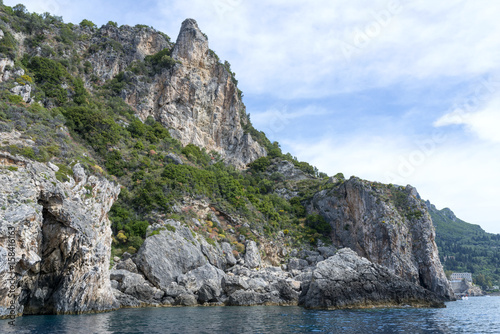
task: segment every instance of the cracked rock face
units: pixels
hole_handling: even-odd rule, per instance
[[[323,261],[318,263],[312,274],[311,281],[304,288],[300,297],[299,303],[307,308],[335,309],[352,307],[357,308],[379,306],[398,306],[407,305],[427,307],[444,307],[444,303],[436,294],[417,285],[407,281],[393,274],[385,267],[372,263],[366,259],[358,256],[355,252],[347,248],[339,250],[337,254]]]
[[[453,299],[454,295],[442,267],[435,242],[435,232],[433,224],[426,208],[425,203],[421,201],[414,187],[408,186],[404,188],[402,196],[408,208],[408,212],[401,212],[389,198],[386,190],[370,182],[352,178],[330,190],[323,190],[315,195],[307,211],[321,214],[332,226],[332,240],[337,247],[349,247],[362,256],[373,262],[387,267],[395,274],[411,282],[419,285],[446,299]]]
[[[136,109],[140,118],[144,120],[150,115],[169,129],[172,136],[180,140],[183,145],[191,143],[204,148],[209,152],[213,150],[219,153],[225,161],[241,168],[256,159],[266,155],[266,151],[247,133],[243,131],[242,124],[248,121],[245,114],[245,108],[238,94],[238,90],[227,70],[209,49],[207,37],[201,32],[195,20],[187,19],[183,23],[176,43],[172,51],[172,58],[180,63],[169,70],[165,70],[155,77],[151,83],[135,81],[133,87],[123,92],[125,101]]]
[[[0,316],[8,315],[7,308],[12,299],[16,301],[18,314],[53,314],[95,312],[117,308],[111,289],[109,278],[109,261],[111,241],[111,231],[107,213],[119,194],[119,187],[102,178],[87,175],[82,166],[78,164],[73,167],[73,176],[66,182],[59,182],[55,175],[56,166],[51,166],[0,152],[0,182],[2,186],[0,192],[0,273]],[[6,292],[15,287],[15,298],[10,298]],[[5,256],[7,250],[12,252],[14,256]],[[15,233],[8,239],[8,231]]]

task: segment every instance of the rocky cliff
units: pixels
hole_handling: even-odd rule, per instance
[[[215,53],[209,49],[207,37],[200,30],[195,20],[187,19],[182,24],[176,43],[170,43],[164,35],[150,28],[104,26],[96,32],[87,29],[80,33],[88,33],[91,37],[88,41],[79,43],[79,50],[86,53],[86,60],[90,62],[93,71],[86,76],[86,85],[91,90],[93,80],[101,84],[123,72],[126,85],[119,94],[127,103],[135,109],[138,117],[144,121],[148,116],[152,116],[170,130],[170,133],[184,145],[191,143],[210,151],[216,151],[227,162],[241,168],[257,158],[266,155],[266,151],[247,133],[243,131],[242,125],[248,121],[245,109],[233,75],[228,68],[221,63]],[[154,75],[136,70],[144,65],[145,58],[165,51],[164,60],[171,58],[172,64],[171,68],[160,70],[156,69]]]
[[[11,303],[15,305],[17,314],[50,314],[95,312],[113,309],[117,306],[111,290],[109,279],[109,262],[111,242],[111,232],[107,213],[118,195],[119,187],[102,178],[91,176],[77,163],[60,182],[62,173],[56,165],[39,163],[0,152],[0,255],[0,316],[9,315]]]
[[[441,299],[435,294],[392,273],[385,267],[372,263],[365,258],[359,257],[355,252],[348,248],[343,248],[336,255],[318,263],[312,274],[312,279],[304,287],[301,296],[301,302],[307,308],[324,308],[329,309],[350,308],[381,307],[408,305],[427,307],[444,307]]]
[[[415,283],[448,299],[453,298],[453,293],[447,280],[439,259],[437,247],[435,243],[435,230],[425,205],[414,188],[410,186],[404,187],[387,186],[380,184],[361,180],[357,178],[352,178],[329,190],[325,190],[315,194],[311,203],[307,209],[311,212],[317,212],[327,219],[333,228],[331,236],[334,243],[340,247],[348,247],[356,251],[359,255],[388,268],[397,275],[411,282]]]
[[[260,157],[266,155],[266,151],[247,133],[242,130],[242,124],[248,122],[245,110],[232,75],[227,67],[220,63],[216,55],[209,50],[207,37],[200,30],[195,20],[189,18],[183,22],[176,42],[172,51],[172,57],[177,63],[171,69],[164,71],[157,75],[151,83],[136,82],[123,92],[123,96],[127,102],[135,108],[140,118],[144,120],[150,115],[167,127],[175,138],[179,139],[183,145],[191,143],[204,148],[208,151],[216,151],[228,162],[240,168]]]
[[[437,256],[432,223],[414,188],[386,186],[357,179],[321,178],[316,168],[282,153],[279,146],[251,127],[229,63],[222,64],[208,46],[208,41],[193,19],[184,20],[175,45],[164,34],[143,26],[129,27],[110,23],[98,29],[88,22],[77,25],[67,25],[50,16],[43,18],[44,29],[29,32],[38,15],[0,13],[0,53],[6,57],[0,60],[0,132],[2,151],[0,174],[0,248],[0,311],[5,317],[13,300],[18,314],[97,312],[114,308],[153,305],[216,305],[301,304],[310,307],[330,308],[378,305],[442,305],[435,301],[453,298]],[[124,189],[112,211],[113,239],[107,215],[118,194],[118,186],[88,172],[84,168],[118,179]],[[114,246],[113,270],[108,272],[111,242]],[[249,132],[269,149],[271,160],[264,149],[245,130]],[[349,246],[357,255],[348,250],[336,251]],[[260,157],[245,170],[241,168]]]
[[[222,64],[217,56],[208,46],[208,39],[200,30],[195,20],[187,19],[182,24],[176,43],[171,43],[166,35],[146,26],[116,26],[111,23],[98,29],[85,26],[72,26],[70,33],[74,39],[71,49],[60,42],[61,28],[53,25],[50,31],[43,31],[44,47],[38,46],[17,49],[20,59],[24,53],[45,57],[53,57],[53,49],[60,49],[60,58],[67,62],[74,58],[74,52],[82,56],[78,63],[86,65],[83,75],[86,89],[94,90],[108,83],[114,78],[124,85],[117,93],[136,111],[136,115],[144,122],[149,115],[160,122],[184,145],[191,143],[207,150],[217,152],[226,162],[241,168],[256,159],[266,155],[266,150],[243,130],[243,125],[249,122],[236,80],[228,65]],[[8,64],[10,68],[15,64],[8,58],[2,58],[0,62],[0,83],[4,78],[4,69]],[[12,93],[22,95],[26,102],[30,95],[25,90],[32,87],[24,84],[17,87]],[[20,45],[30,36],[16,32],[15,37]],[[156,56],[152,65],[147,59]],[[69,94],[74,94],[67,86]]]

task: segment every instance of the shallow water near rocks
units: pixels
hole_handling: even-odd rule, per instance
[[[5,320],[0,320],[0,333],[68,333],[75,334],[86,333],[252,333],[425,333],[500,333],[500,297],[473,297],[466,301],[449,302],[445,309],[419,309],[407,308],[321,311],[317,310],[307,310],[297,307],[260,306],[250,307],[203,307],[124,309],[109,313],[82,315],[45,316],[28,316],[16,319],[14,328]]]

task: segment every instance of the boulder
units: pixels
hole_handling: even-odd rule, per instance
[[[242,306],[265,305],[276,305],[280,304],[279,292],[275,291],[270,293],[261,293],[253,291],[238,290],[229,296],[227,304],[231,306]]]
[[[250,287],[249,286],[246,280],[239,276],[233,275],[227,275],[222,279],[221,284],[223,290],[227,295],[231,295],[233,293],[238,290],[246,290]]]
[[[197,305],[197,300],[195,295],[189,293],[185,293],[180,295],[175,299],[175,305],[186,306],[193,306]]]
[[[232,266],[234,266],[237,262],[236,258],[234,257],[232,248],[230,244],[226,242],[222,242],[221,247],[222,245],[222,250],[224,254],[227,265]]]
[[[177,277],[207,263],[207,261],[200,249],[199,243],[193,238],[189,228],[182,226],[178,226],[175,232],[167,230],[162,230],[159,234],[148,237],[141,247],[137,255],[136,262],[139,269],[145,274],[146,278],[158,288],[163,290],[167,288],[171,282],[176,282]],[[182,233],[185,228],[187,233]]]
[[[432,292],[399,277],[392,273],[385,267],[375,264],[364,258],[360,257],[351,249],[345,248],[338,251],[336,255],[318,263],[312,274],[312,278],[309,284],[304,284],[299,303],[307,308],[331,309],[400,306],[408,305],[426,307],[445,307],[442,299]]]
[[[131,258],[126,259],[117,263],[115,269],[119,270],[121,269],[126,270],[133,273],[138,273],[136,264],[133,262]]]
[[[171,282],[164,291],[165,291],[166,295],[171,297],[175,298],[182,294],[187,293],[186,287],[180,286],[175,282]]]
[[[225,273],[221,270],[209,264],[207,264],[178,277],[178,282],[180,286],[184,286],[188,292],[198,295],[198,300],[200,303],[215,302],[222,292],[222,280],[225,276]]]
[[[133,297],[142,302],[151,303],[155,301],[153,300],[159,301],[163,298],[164,292],[154,287],[147,282],[142,275],[130,272],[126,270],[112,270],[110,273],[110,279],[118,282],[118,290],[124,293]]]
[[[302,270],[307,267],[309,266],[309,265],[308,261],[305,260],[292,257],[289,260],[287,268],[289,270]]]
[[[259,251],[255,242],[256,241],[248,240],[245,245],[245,259],[244,257],[245,262],[245,266],[249,268],[253,268],[260,267],[262,262],[261,259]]]

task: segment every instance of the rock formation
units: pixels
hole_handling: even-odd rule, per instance
[[[88,175],[80,164],[73,165],[72,176],[68,174],[66,182],[59,181],[55,174],[60,172],[57,166],[50,163],[46,164],[35,162],[0,152],[0,236],[0,316],[7,316],[11,300],[15,301],[18,314],[49,314],[95,312],[117,308],[109,280],[109,263],[111,240],[111,231],[107,213],[118,195],[119,187],[102,178]],[[10,298],[8,292],[13,290],[15,297]]]
[[[191,143],[210,151],[215,151],[227,162],[241,168],[256,159],[266,155],[266,151],[241,126],[249,121],[232,73],[208,47],[208,39],[200,30],[195,20],[187,18],[182,24],[176,43],[171,43],[165,35],[151,28],[140,26],[133,27],[125,26],[118,27],[108,24],[97,30],[86,27],[75,27],[75,34],[86,37],[75,42],[74,48],[84,56],[92,71],[84,75],[86,89],[93,90],[93,84],[101,85],[122,73],[126,86],[119,94],[135,111],[138,117],[144,121],[149,115],[161,122],[183,145]],[[131,72],[134,65],[144,64],[146,56],[154,55],[164,50],[168,50],[176,64],[169,69],[164,68],[157,73],[144,75]],[[3,70],[8,64],[11,68],[14,64],[9,58],[0,59],[0,82],[7,79],[12,72]],[[18,86],[12,93],[22,96],[24,100],[28,101],[31,86]],[[38,55],[43,55],[41,50],[37,50]],[[59,30],[56,26],[55,33]]]
[[[399,306],[407,305],[427,307],[444,307],[442,300],[435,294],[415,284],[409,282],[393,274],[387,268],[372,263],[366,259],[359,257],[352,249],[344,248],[335,255],[317,264],[312,274],[312,279],[303,289],[299,302],[307,308],[317,308],[328,309],[378,307]]]
[[[348,181],[332,178],[312,199],[306,211],[324,216],[333,228],[331,237],[336,247],[317,247],[313,250],[291,249],[289,230],[271,232],[278,240],[270,240],[262,234],[264,218],[258,224],[218,211],[231,225],[224,234],[205,235],[196,232],[205,218],[220,228],[220,223],[209,205],[186,195],[192,209],[201,206],[198,217],[193,224],[165,218],[164,212],[148,212],[150,225],[146,239],[136,254],[124,254],[109,272],[111,232],[107,213],[119,194],[119,187],[102,177],[91,175],[78,163],[58,166],[0,153],[0,316],[7,316],[12,299],[18,314],[48,314],[97,312],[122,307],[138,307],[152,305],[303,305],[314,308],[363,307],[377,305],[415,305],[442,306],[441,301],[453,297],[437,255],[432,221],[413,187],[390,188],[354,178]],[[150,28],[107,25],[98,30],[88,26],[70,28],[75,40],[65,44],[59,42],[62,26],[51,24],[51,31],[43,32],[51,43],[42,48],[23,43],[24,33],[15,33],[20,45],[15,55],[20,58],[27,52],[66,63],[77,53],[83,66],[67,69],[82,78],[90,96],[94,89],[120,97],[131,106],[142,121],[152,117],[163,124],[183,145],[194,144],[221,156],[225,161],[241,169],[267,152],[244,130],[249,122],[233,72],[208,47],[208,41],[194,20],[188,19],[183,22],[176,44],[170,43],[169,37]],[[303,192],[293,187],[294,183],[310,183],[306,191],[315,191],[316,179],[302,171],[291,162],[276,158],[268,171],[291,186],[274,193],[289,200]],[[9,96],[10,102],[32,103],[32,78],[22,85],[13,80],[25,73],[11,59],[0,59],[0,80],[10,93],[21,96]],[[35,141],[23,137],[26,125],[0,134],[2,145],[33,148]],[[161,163],[192,164],[172,152],[165,152],[165,158]],[[72,96],[72,88],[61,82],[59,93]],[[164,66],[155,67],[151,62],[157,55]],[[45,99],[48,111],[54,106],[54,100]],[[42,87],[36,82],[33,86],[33,95]],[[237,227],[247,231],[235,238]],[[349,247],[357,253],[345,249],[336,254],[336,248]],[[53,58],[52,46],[60,52]],[[107,153],[118,148],[106,146]],[[180,213],[176,203],[171,210]]]
[[[242,123],[248,122],[244,106],[239,95],[237,87],[229,71],[208,48],[208,39],[200,30],[195,20],[187,19],[182,24],[178,38],[172,51],[172,58],[179,63],[169,70],[165,70],[155,77],[151,84],[137,82],[124,92],[124,97],[127,102],[136,109],[139,116],[143,120],[151,116],[166,126],[174,137],[180,140],[183,145],[191,143],[204,148],[208,151],[216,151],[228,162],[240,168],[260,157],[266,155],[266,151],[247,133],[243,132]]]
[[[482,291],[481,287],[478,286],[473,284],[472,282],[468,282],[464,280],[460,281],[452,281],[451,284],[452,288],[454,292],[457,297],[466,296],[483,296],[484,292]]]
[[[347,248],[337,251],[331,247],[322,247],[317,251],[296,251],[285,266],[276,267],[262,261],[259,249],[254,241],[246,241],[246,253],[240,256],[235,265],[229,264],[222,255],[218,244],[204,249],[204,240],[198,236],[193,236],[189,228],[177,221],[169,220],[155,227],[158,234],[154,233],[147,239],[139,252],[131,257],[127,254],[115,266],[111,272],[111,280],[115,295],[122,307],[131,307],[169,305],[191,306],[196,305],[228,305],[239,306],[262,305],[302,305],[308,308],[337,308],[391,306],[405,306],[444,307],[443,298],[432,292],[391,273],[389,269],[360,257],[353,251]],[[139,267],[139,273],[131,272]],[[222,261],[209,261],[210,258]]]
[[[331,237],[335,245],[339,247],[349,247],[362,256],[375,263],[385,266],[397,275],[409,281],[417,284],[447,299],[453,299],[453,293],[447,280],[438,256],[438,251],[435,241],[435,230],[425,205],[414,188],[410,186],[391,189],[384,185],[361,180],[357,178],[352,178],[329,190],[323,190],[314,195],[312,202],[308,208],[308,212],[316,212],[322,215],[331,225],[333,229]]]

